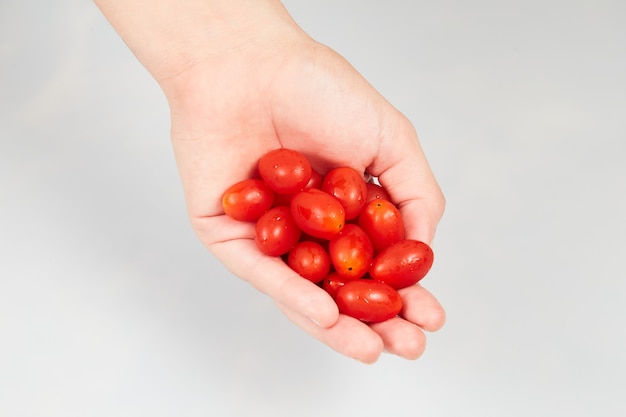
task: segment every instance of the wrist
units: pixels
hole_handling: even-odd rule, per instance
[[[197,63],[230,51],[282,39],[305,35],[291,18],[281,2],[277,0],[95,0],[96,4],[135,55],[162,87],[172,78],[184,72]]]

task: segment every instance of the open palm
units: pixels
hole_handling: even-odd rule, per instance
[[[299,38],[257,42],[205,57],[163,84],[170,105],[172,121],[172,141],[193,227],[203,244],[235,274],[272,298],[290,320],[337,351],[365,362],[374,362],[384,350],[408,358],[418,358],[425,347],[425,332],[441,328],[445,319],[444,311],[434,297],[420,285],[400,290],[405,306],[400,317],[381,323],[370,325],[340,314],[332,299],[321,289],[288,268],[280,259],[264,256],[255,246],[253,225],[234,221],[223,214],[220,197],[228,186],[251,175],[260,156],[272,149],[283,147],[299,150],[310,159],[314,168],[322,174],[336,166],[349,166],[361,172],[378,177],[402,212],[408,238],[431,242],[444,207],[444,200],[421,149],[414,129],[408,120],[385,100],[341,57],[305,36]]]

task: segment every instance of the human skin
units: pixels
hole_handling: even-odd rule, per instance
[[[416,359],[423,353],[426,341],[425,332],[438,330],[445,323],[445,311],[434,296],[419,284],[400,290],[404,306],[400,316],[384,322],[370,325],[338,313],[337,306],[326,292],[294,272],[281,259],[263,255],[254,244],[254,225],[229,219],[221,208],[221,195],[230,185],[251,175],[260,156],[274,148],[285,147],[300,151],[310,159],[314,169],[323,174],[335,166],[349,166],[364,174],[377,177],[400,209],[406,229],[406,237],[431,244],[445,205],[445,200],[420,145],[416,132],[410,121],[381,96],[346,60],[302,31],[278,0],[95,0],[96,4],[129,47],[159,84],[168,102],[171,115],[171,137],[192,227],[206,248],[232,272],[269,296],[292,322],[336,351],[366,363],[374,363],[384,351],[409,359]]]

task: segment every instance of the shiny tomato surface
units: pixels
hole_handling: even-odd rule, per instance
[[[348,280],[340,275],[336,271],[332,271],[322,280],[321,284],[322,288],[334,299],[339,288],[345,284]]]
[[[367,191],[367,195],[366,200],[368,202],[374,199],[382,199],[386,200],[391,201],[391,199],[387,191],[380,185],[376,183],[372,182],[366,182]]]
[[[281,258],[294,272],[325,290],[335,300],[340,312],[367,323],[381,322],[397,316],[402,311],[402,300],[398,290],[419,282],[431,269],[434,258],[432,249],[424,242],[406,239],[404,223],[399,209],[374,176],[365,181],[363,173],[349,167],[334,167],[323,176],[314,170],[306,156],[292,149],[281,148],[268,152],[259,159],[257,167],[260,178],[241,181],[228,188],[221,197],[224,213],[234,219],[255,223],[255,243],[263,254]]]
[[[257,222],[255,228],[255,241],[260,250],[266,255],[275,256],[279,256],[288,253],[300,239],[301,231],[296,224],[292,216],[290,208],[285,206],[279,206],[271,209],[261,216]]]
[[[247,179],[239,182],[228,188],[223,195],[222,200],[222,206],[226,215],[236,220],[243,221],[252,222],[257,220],[272,206],[274,198],[274,192],[264,183],[257,179]]]
[[[310,188],[321,189],[322,185],[323,179],[322,175],[318,172],[314,170],[312,170],[311,177],[309,181],[306,185],[305,188]]]
[[[358,224],[363,229],[370,239],[373,245],[375,254],[389,246],[405,238],[405,230],[403,221],[400,212],[392,202],[382,199],[373,199],[367,203],[358,218]]]
[[[294,150],[284,148],[280,148],[269,152],[263,155],[258,162],[258,170],[259,174],[265,183],[273,190],[278,193],[285,194],[295,193],[303,189],[311,179],[312,169],[309,161],[304,155]]]
[[[345,209],[345,218],[349,220],[357,217],[366,202],[367,194],[367,188],[366,183],[361,173],[350,167],[339,167],[331,170],[325,175],[321,189],[339,200]]]
[[[346,224],[342,231],[330,240],[329,245],[329,250],[330,258],[336,272],[347,279],[357,279],[363,276],[368,272],[373,256],[373,249],[372,244],[366,233],[358,226],[354,224]]]
[[[306,189],[298,193],[292,198],[290,207],[293,217],[297,224],[303,232],[314,237],[330,240],[334,236],[341,231],[344,226],[345,220],[345,212],[341,203],[334,197],[320,190],[311,188],[312,189]]]
[[[275,193],[274,197],[274,201],[273,205],[277,206],[278,205],[285,205],[289,206],[293,197],[297,193],[283,194]],[[313,170],[309,182],[305,185],[304,189],[310,188],[321,189],[322,180],[322,176],[317,172]]]
[[[350,316],[362,321],[371,323],[385,321],[398,315],[402,308],[402,300],[398,292],[388,285],[380,282],[369,279],[360,279],[347,282],[336,291],[335,299],[339,312]]]
[[[404,288],[414,284],[421,280],[428,272],[433,264],[434,258],[432,249],[425,243],[415,240],[401,240],[385,249],[375,256],[370,267],[369,274],[373,279],[387,284],[396,289]]]
[[[330,258],[325,248],[319,243],[312,241],[300,241],[290,251],[287,260],[288,265],[296,272],[305,278],[313,282],[317,283],[323,280],[329,273],[331,265]]]

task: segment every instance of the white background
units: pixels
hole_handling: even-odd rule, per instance
[[[170,144],[167,106],[158,87],[90,2],[66,0],[39,2],[1,0],[0,5],[0,415],[9,417],[238,416],[622,416],[626,414],[626,163],[626,3],[619,1],[356,1],[286,1],[296,20],[314,37],[339,51],[384,95],[413,121],[449,203],[435,243],[436,266],[423,282],[447,307],[448,325],[429,337],[425,355],[414,363],[386,355],[370,367],[338,355],[288,322],[268,299],[231,275],[201,247],[190,229]]]

